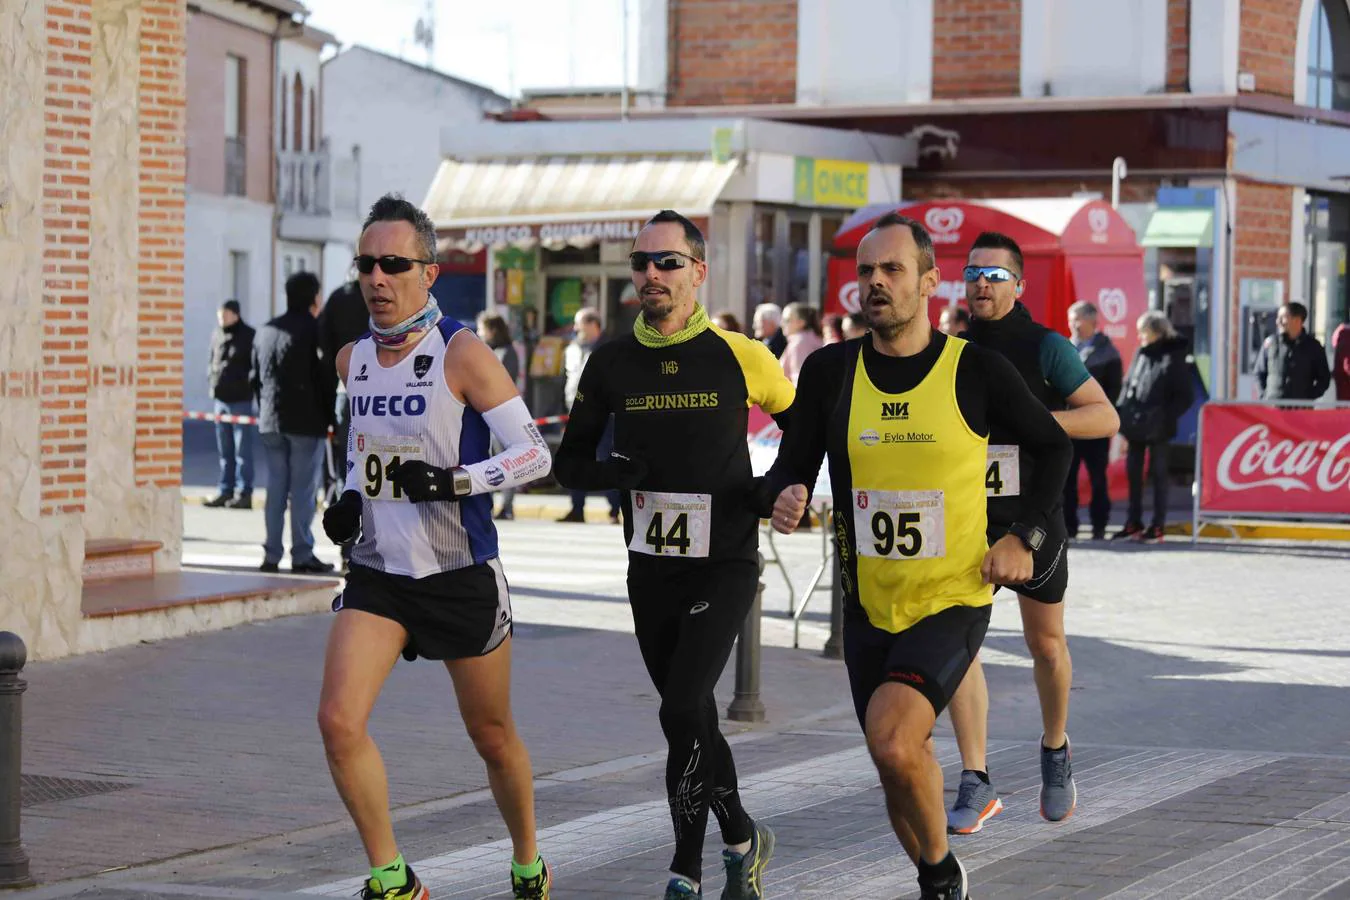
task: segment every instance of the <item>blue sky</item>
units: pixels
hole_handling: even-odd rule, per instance
[[[425,13],[429,2],[436,4],[435,67],[450,74],[484,84],[504,94],[530,87],[617,86],[622,78],[621,18],[624,0],[499,0],[487,3],[476,0],[382,0],[377,8],[368,0],[304,0],[312,12],[308,22],[334,34],[343,44],[358,43],[423,64],[427,63],[426,49],[413,42],[415,24]],[[638,3],[628,0],[631,35]],[[629,73],[636,73],[636,61],[630,57]]]

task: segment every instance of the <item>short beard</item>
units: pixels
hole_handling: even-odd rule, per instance
[[[649,302],[646,295],[641,295],[639,300],[643,316],[648,323],[653,323],[663,321],[673,313],[676,305],[672,294],[664,294],[653,297],[653,302]],[[664,299],[666,301],[660,305],[655,305]]]

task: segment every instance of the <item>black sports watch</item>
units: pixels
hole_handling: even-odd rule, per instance
[[[451,471],[453,493],[456,499],[469,496],[472,491],[472,479],[467,470],[461,467],[454,467]]]
[[[1038,526],[1032,526],[1018,522],[1011,525],[1006,532],[1019,538],[1027,549],[1033,552],[1040,550],[1047,536],[1046,531]]]

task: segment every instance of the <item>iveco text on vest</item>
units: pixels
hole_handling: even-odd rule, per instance
[[[386,417],[419,416],[424,414],[426,407],[426,398],[420,395],[415,394],[404,396],[395,395],[355,396],[351,398],[354,414],[361,416]]]

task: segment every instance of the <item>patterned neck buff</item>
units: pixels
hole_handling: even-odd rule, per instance
[[[399,323],[388,328],[379,328],[372,319],[369,323],[370,332],[373,340],[382,347],[395,348],[400,347],[412,340],[419,338],[438,324],[442,315],[436,300],[432,295],[428,294],[427,302],[421,310]]]
[[[654,327],[647,323],[644,316],[640,314],[634,324],[634,331],[637,338],[642,345],[653,348],[663,348],[688,341],[709,328],[711,324],[704,307],[696,303],[694,310],[684,327],[679,331],[669,336],[665,336]]]

